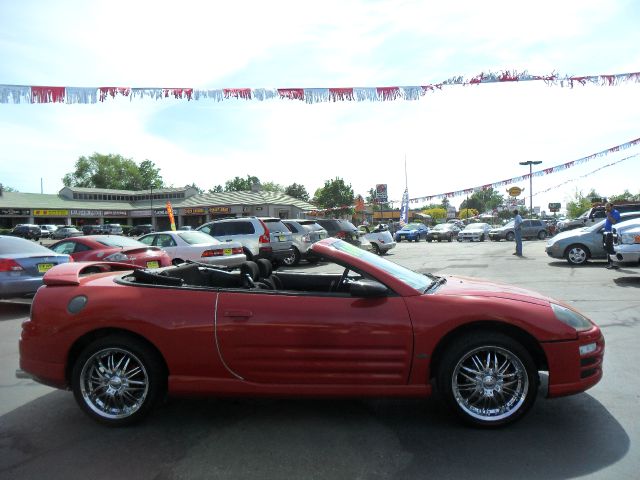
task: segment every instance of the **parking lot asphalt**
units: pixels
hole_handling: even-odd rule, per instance
[[[281,399],[172,399],[138,426],[122,429],[107,429],[88,419],[76,405],[71,394],[14,378],[20,324],[28,315],[28,305],[0,301],[0,478],[136,478],[363,479],[471,478],[478,479],[547,478],[636,479],[640,470],[640,423],[636,420],[640,399],[640,349],[640,269],[606,270],[603,262],[594,262],[574,268],[565,262],[548,258],[544,252],[545,241],[524,241],[524,258],[513,257],[513,242],[448,243],[401,243],[385,257],[417,271],[479,277],[529,288],[571,304],[601,325],[607,341],[603,381],[584,394],[550,400],[540,397],[530,414],[513,426],[491,432],[460,426],[435,397],[427,400],[375,399],[321,400]],[[303,262],[297,269],[327,270],[327,265],[309,266]]]

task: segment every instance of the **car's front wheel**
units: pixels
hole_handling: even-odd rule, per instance
[[[537,237],[539,240],[543,240],[546,239],[547,234],[546,231],[543,230],[538,233]]]
[[[505,237],[507,241],[514,241],[515,237],[515,234],[512,232],[508,232]]]
[[[462,420],[471,425],[490,428],[509,424],[521,418],[533,405],[535,401],[539,382],[536,366],[529,352],[519,343],[508,336],[498,333],[489,332],[463,336],[449,346],[441,361],[437,374],[438,387],[445,401]]]
[[[588,249],[582,245],[577,244],[575,245],[570,245],[565,252],[565,257],[569,264],[574,265],[584,265],[587,261],[589,259],[590,253]]]
[[[149,346],[128,336],[115,334],[95,340],[85,348],[73,365],[72,374],[72,386],[75,399],[83,411],[98,422],[112,426],[122,426],[131,424],[140,420],[149,412],[166,388],[166,378],[159,355]]]

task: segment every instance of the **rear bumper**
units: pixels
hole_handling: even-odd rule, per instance
[[[235,267],[239,266],[246,261],[246,254],[236,254],[234,255],[222,256],[201,258],[196,261],[200,262],[215,266],[228,267]]]
[[[31,296],[36,292],[39,287],[43,285],[43,277],[40,276],[36,277],[28,277],[17,276],[0,279],[0,298],[11,298]]]
[[[293,247],[287,249],[277,250],[260,250],[257,258],[264,258],[273,261],[282,260],[289,257],[293,254]]]

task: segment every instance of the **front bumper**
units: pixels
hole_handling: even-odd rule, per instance
[[[594,326],[591,330],[584,332],[579,332],[576,340],[556,342],[546,342],[541,344],[547,358],[549,374],[548,397],[554,397],[567,396],[585,391],[598,383],[603,376],[603,363],[605,347],[605,340],[599,328]],[[580,355],[580,347],[589,347],[594,348],[587,353]]]

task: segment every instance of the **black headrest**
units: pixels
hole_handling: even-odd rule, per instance
[[[184,282],[181,278],[177,278],[158,275],[141,269],[133,270],[133,276],[138,282],[143,283],[158,285],[177,286],[181,286]]]
[[[270,277],[273,271],[273,267],[272,262],[266,259],[260,259],[256,262],[258,266],[260,278],[266,278]]]
[[[246,261],[241,265],[240,270],[242,276],[247,275],[254,281],[257,281],[259,277],[260,271],[258,266],[255,262],[251,261]]]

